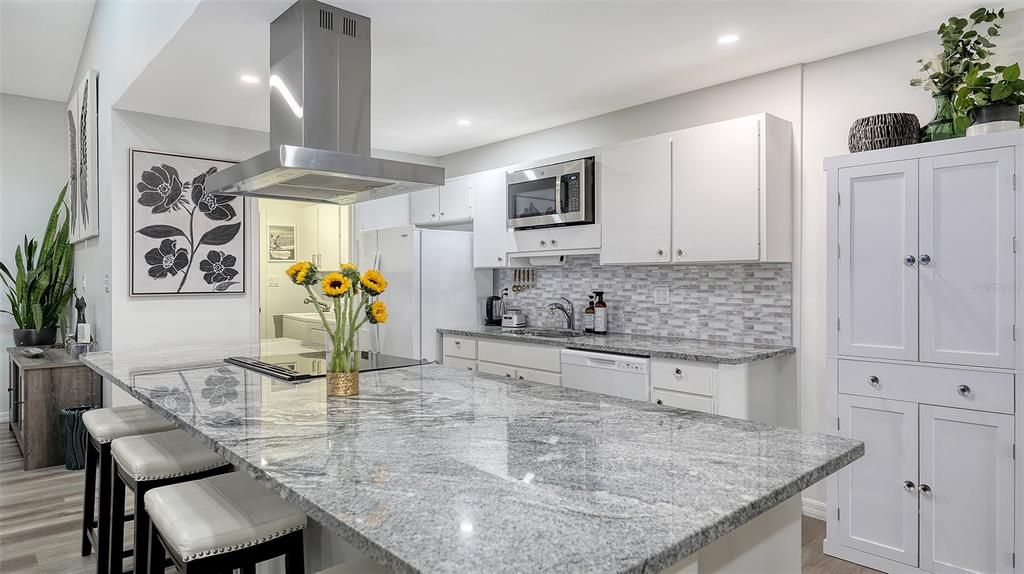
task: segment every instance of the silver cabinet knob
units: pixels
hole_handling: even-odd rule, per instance
[[[545,247],[547,244],[548,243],[544,240],[541,240],[539,243],[541,247]]]
[[[920,256],[920,263],[922,266],[926,266],[930,264],[932,260],[930,256],[927,254],[923,254],[921,255]]]
[[[972,389],[967,385],[959,385],[956,390],[959,395],[963,397],[969,397],[972,393]]]
[[[917,261],[915,256],[911,255],[907,255],[904,259],[904,262],[906,266],[913,266],[915,265]]]
[[[922,483],[923,484],[920,484],[918,488],[921,493],[925,494],[929,494],[932,490],[930,486],[926,484]]]
[[[556,246],[557,245],[557,241],[553,239],[552,238],[551,242],[550,242],[552,246]]]
[[[659,400],[656,400],[656,404],[661,405],[663,404],[661,399],[657,399]]]
[[[431,213],[431,218],[436,218],[437,216],[437,214],[435,213]]]
[[[506,375],[505,373],[506,378],[511,378],[511,374],[506,373]]]
[[[518,375],[518,379],[520,380],[524,380],[524,377],[520,375],[519,377]]]
[[[497,261],[500,262],[504,261],[503,260],[503,257],[499,257],[501,256],[497,257]]]
[[[663,256],[664,254],[664,250],[662,249],[658,249],[657,251],[657,255],[659,256]]]
[[[876,388],[880,386],[880,381],[878,377],[873,375],[868,377],[868,381],[871,386]]]
[[[911,492],[915,491],[916,487],[915,483],[911,481],[908,480],[903,482],[903,486],[905,490]]]
[[[674,371],[675,376],[679,377],[682,376],[683,373],[681,369],[679,368],[675,368]]]
[[[440,215],[443,216],[446,214],[444,212],[440,212]]]
[[[676,251],[676,255],[678,256],[682,256],[683,254],[683,250],[681,249],[677,249]]]
[[[454,345],[455,343],[456,348],[461,348],[461,342],[459,341],[455,341]]]

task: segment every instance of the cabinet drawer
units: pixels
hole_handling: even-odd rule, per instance
[[[557,386],[561,386],[561,376],[557,373],[553,373],[523,368],[516,368],[516,379],[542,383]]]
[[[551,346],[523,344],[513,344],[487,340],[479,340],[477,346],[478,358],[482,361],[497,363],[538,370],[560,373],[560,348]]]
[[[461,337],[445,336],[443,339],[443,355],[468,359],[477,359],[477,343],[475,339]]]
[[[654,389],[652,392],[652,401],[656,404],[696,411],[713,414],[715,413],[715,402],[709,398],[681,393]]]
[[[456,369],[463,370],[475,371],[477,366],[476,361],[450,356],[445,356],[443,359],[443,365]]]
[[[714,379],[717,368],[694,362],[651,359],[651,375],[652,387],[657,388],[688,393],[703,395],[710,397],[714,395]]]
[[[849,394],[993,412],[1014,413],[1014,376],[1010,374],[974,371],[959,369],[903,365],[847,360],[839,360],[839,393]]]
[[[516,378],[516,368],[504,365],[490,363],[482,361],[478,363],[478,372],[509,378]]]

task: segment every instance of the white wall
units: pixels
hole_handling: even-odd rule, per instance
[[[66,105],[57,102],[0,93],[0,258],[14,273],[14,252],[25,236],[42,238],[50,211],[68,177],[67,143],[65,117]],[[7,356],[5,349],[13,345],[12,330],[17,327],[10,314],[2,313],[0,317],[0,355],[6,374]],[[0,395],[0,421],[7,421],[9,407],[7,392]],[[9,304],[4,296],[0,301],[0,308],[9,309]]]
[[[258,259],[252,251],[259,232],[259,220],[256,202],[247,200],[246,294],[129,297],[129,227],[128,216],[132,191],[129,170],[129,149],[139,149],[180,153],[230,160],[240,160],[268,149],[267,133],[175,119],[141,113],[112,110],[113,154],[110,199],[112,262],[111,271],[112,299],[112,331],[111,348],[119,350],[167,345],[195,344],[247,340],[258,332]]]
[[[835,427],[826,420],[825,398],[826,260],[826,183],[822,166],[824,157],[848,153],[847,140],[849,127],[856,118],[884,112],[914,112],[924,126],[933,116],[935,109],[930,97],[924,90],[909,87],[908,80],[917,73],[916,59],[930,56],[938,51],[937,35],[930,32],[889,43],[807,64],[804,68],[803,111],[804,138],[803,155],[802,272],[800,276],[802,320],[800,325],[802,345],[800,356],[801,414],[804,429],[817,432],[831,432]],[[999,40],[996,60],[1024,61],[1024,10],[1007,14],[1003,34]],[[818,484],[804,495],[821,501],[825,499],[824,484]]]

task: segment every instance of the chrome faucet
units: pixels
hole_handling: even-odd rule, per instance
[[[553,314],[556,310],[560,311],[564,314],[566,322],[566,328],[571,330],[574,329],[574,305],[570,300],[564,297],[560,297],[568,306],[568,307],[559,302],[553,302],[548,305],[548,310],[549,314]]]

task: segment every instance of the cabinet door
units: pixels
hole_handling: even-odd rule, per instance
[[[1012,570],[1014,477],[1013,460],[1013,416],[960,409],[922,405],[920,409],[921,425],[920,492],[921,568],[934,573],[984,573],[1007,572]]]
[[[918,406],[914,403],[844,395],[839,395],[840,435],[862,441],[865,445],[865,455],[838,473],[839,544],[913,566],[918,563],[918,494],[916,488],[918,469]]]
[[[474,267],[479,268],[507,267],[507,254],[514,249],[513,236],[507,226],[507,213],[505,199],[505,178],[506,174],[504,169],[498,169],[472,175],[473,213],[473,249]]]
[[[839,354],[849,356],[914,360],[918,359],[918,274],[916,262],[918,253],[918,181],[917,160],[839,169],[839,275]]]
[[[549,229],[530,229],[513,231],[515,252],[529,252],[546,250],[550,248],[551,233]]]
[[[430,189],[409,193],[409,199],[410,219],[413,224],[426,224],[437,223],[439,220],[439,188],[432,188]]]
[[[1015,287],[1013,241],[1014,231],[1013,148],[1003,148],[920,159],[920,360],[930,362],[1010,368],[1014,366],[1013,335]]]
[[[328,271],[337,269],[341,262],[341,251],[340,246],[341,242],[340,207],[336,205],[317,205],[317,212],[318,243],[319,263],[323,269]]]
[[[439,188],[439,217],[441,221],[472,219],[473,215],[472,179],[468,177],[461,177],[447,181],[445,186]]]
[[[600,258],[601,264],[654,263],[669,262],[671,258],[671,142],[666,134],[605,148],[598,157],[600,198],[602,232]]]
[[[684,130],[672,134],[672,222],[673,260],[677,262],[722,261],[756,261],[760,259],[760,163],[759,122],[757,118],[741,118]]]
[[[300,221],[296,233],[296,256],[297,260],[308,260],[319,266],[319,228],[318,205],[314,204],[307,204],[301,211]]]

